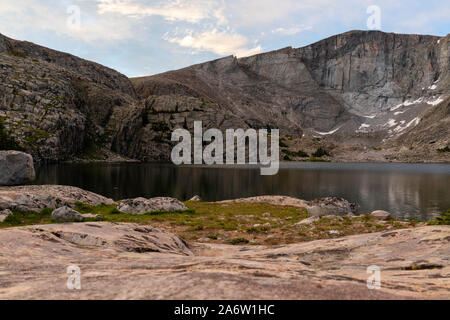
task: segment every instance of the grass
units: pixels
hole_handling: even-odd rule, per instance
[[[312,157],[316,158],[320,158],[324,156],[331,156],[329,152],[322,147],[319,147],[312,155]]]
[[[310,156],[305,152],[301,150],[300,150],[296,152],[284,149],[282,151],[285,155],[293,157],[306,158]]]
[[[444,215],[436,217],[437,218],[433,221],[431,221],[427,224],[432,225],[450,225],[450,208]]]
[[[288,148],[288,146],[283,139],[280,139],[279,142],[279,147],[282,148]]]
[[[278,206],[265,203],[232,202],[220,203],[196,202],[184,202],[189,209],[185,211],[165,212],[154,212],[142,215],[132,215],[119,212],[115,205],[102,204],[97,206],[93,206],[78,202],[73,207],[80,213],[102,214],[104,221],[134,223],[150,225],[178,235],[184,239],[194,241],[230,244],[237,245],[250,243],[272,245],[301,242],[322,239],[335,238],[336,234],[330,234],[329,231],[339,231],[339,236],[345,236],[364,233],[378,232],[424,225],[415,221],[405,222],[394,220],[384,222],[367,215],[356,217],[343,217],[323,218],[310,225],[295,225],[309,216],[305,208],[285,206]],[[25,212],[16,212],[0,224],[0,228],[38,224],[46,224],[53,223],[51,216],[52,209],[44,209],[41,213]],[[436,224],[449,221],[448,212],[446,217],[436,220]],[[85,221],[98,221],[98,219],[88,219]]]
[[[11,50],[7,53],[11,56],[19,57],[21,58],[25,58],[26,56],[24,52],[16,50]]]
[[[47,224],[52,223],[51,219],[51,215],[52,209],[46,208],[39,213],[31,211],[21,212],[17,211],[13,211],[13,215],[9,215],[1,224],[0,222],[0,228],[4,228],[22,226],[30,225]]]
[[[242,238],[234,238],[236,239],[232,239],[230,243],[233,245],[246,244],[248,244],[250,241],[248,239]]]

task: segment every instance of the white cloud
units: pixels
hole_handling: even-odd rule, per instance
[[[272,30],[272,34],[279,34],[283,35],[290,36],[297,34],[303,31],[310,30],[313,28],[310,26],[305,26],[301,25],[303,26],[297,26],[288,28],[284,28],[282,27]]]
[[[207,0],[185,0],[159,1],[150,5],[140,1],[132,0],[98,0],[98,4],[99,14],[112,13],[117,13],[132,17],[160,16],[169,21],[186,21],[192,23],[197,23],[208,18],[215,17],[223,23],[226,20],[222,13],[219,3]]]
[[[240,57],[252,55],[262,52],[262,47],[259,45],[252,48],[249,47],[250,41],[245,37],[236,33],[228,33],[225,31],[220,31],[216,29],[209,31],[205,31],[195,34],[192,31],[182,37],[173,37],[165,36],[165,40],[166,40],[172,43],[176,43],[183,47],[187,47],[201,51],[205,51],[212,52],[219,55],[230,55],[232,54]]]
[[[20,3],[14,0],[2,0],[0,7],[0,31],[17,38],[21,38],[20,34],[27,33],[30,29],[34,30],[51,31],[60,36],[66,36],[75,39],[87,42],[94,43],[99,40],[112,41],[129,38],[134,35],[132,25],[124,21],[117,22],[117,17],[111,16],[98,16],[94,13],[89,12],[81,7],[80,10],[81,14],[80,29],[72,28],[68,24],[71,14],[67,9],[70,7],[61,3],[57,5],[53,5],[43,2],[38,3],[33,0],[22,0]],[[82,3],[87,1],[77,0]],[[23,23],[16,23],[20,21]]]

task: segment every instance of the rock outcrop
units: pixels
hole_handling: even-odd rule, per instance
[[[188,209],[183,203],[176,199],[167,197],[158,197],[149,199],[143,198],[128,199],[120,201],[120,202],[117,208],[120,212],[131,214],[143,214],[160,211],[170,212],[171,211],[187,210]]]
[[[79,222],[83,221],[83,216],[78,212],[66,206],[64,206],[54,210],[52,213],[52,220],[59,222]]]
[[[13,214],[11,210],[7,209],[3,210],[0,210],[0,222],[2,222],[9,216]]]
[[[35,179],[35,172],[34,168],[33,159],[31,155],[22,152],[16,151],[0,151],[0,186],[4,186],[25,184],[31,182]]]
[[[436,226],[361,235],[280,246],[236,246],[192,243],[188,245],[175,235],[142,225],[92,222],[58,225],[47,225],[15,228],[0,230],[0,241],[2,248],[0,259],[0,299],[196,299],[236,300],[261,299],[448,299],[449,287],[448,276],[450,269],[450,226]],[[66,286],[68,275],[66,271],[69,265],[76,265],[80,268],[82,290],[68,290]],[[381,268],[381,290],[369,290],[366,285],[369,275],[366,268],[375,265]]]
[[[307,208],[309,215],[316,217],[320,217],[330,215],[340,216],[345,215],[359,215],[360,211],[360,206],[355,203],[351,203],[343,198],[329,197],[317,199],[310,201],[300,199],[286,196],[258,196],[254,197],[244,198],[232,200],[221,201],[218,203],[237,202],[252,202],[250,203],[260,202],[283,206],[289,206]]]
[[[76,155],[92,149],[97,145],[103,145],[107,147],[112,138],[104,129],[115,109],[137,104],[134,88],[128,78],[115,71],[92,62],[87,61],[65,53],[59,52],[27,42],[13,40],[0,34],[0,114],[0,134],[13,141],[17,148],[25,150],[33,155],[35,161],[56,161],[70,159]]]
[[[308,213],[312,216],[319,216],[336,215],[340,216],[345,215],[360,215],[360,207],[357,203],[352,203],[342,198],[331,197],[327,197],[313,200],[308,202]]]
[[[74,187],[68,186],[47,185],[45,186],[30,185],[28,186],[4,187],[0,187],[0,210],[5,209],[24,211],[33,211],[38,212],[45,208],[55,208],[63,206],[73,207],[76,202],[79,202],[91,205],[110,204],[116,203],[112,200],[97,194]]]

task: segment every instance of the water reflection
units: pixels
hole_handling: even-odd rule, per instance
[[[212,201],[259,195],[287,195],[309,200],[320,197],[331,196],[338,196],[360,204],[363,210],[367,212],[378,209],[388,210],[398,217],[428,219],[445,211],[450,208],[450,165],[418,164],[347,164],[325,163],[283,163],[277,176],[261,176],[258,168],[252,167],[178,167],[168,164],[62,164],[45,166],[37,169],[37,184],[57,184],[72,185],[110,197],[116,200],[140,196],[148,197],[161,196],[170,196],[185,200],[197,194],[205,200]]]

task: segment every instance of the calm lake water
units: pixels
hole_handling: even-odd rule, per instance
[[[275,176],[261,176],[258,168],[249,166],[237,167],[176,166],[169,164],[61,164],[38,167],[36,184],[52,184],[73,185],[117,200],[142,196],[144,197],[169,196],[184,200],[198,194],[206,201],[214,201],[261,195],[285,195],[310,200],[321,197],[334,196],[341,197],[360,204],[364,212],[380,209],[386,210],[401,218],[430,219],[450,209],[450,165],[446,164],[334,163],[282,163],[279,174]]]

